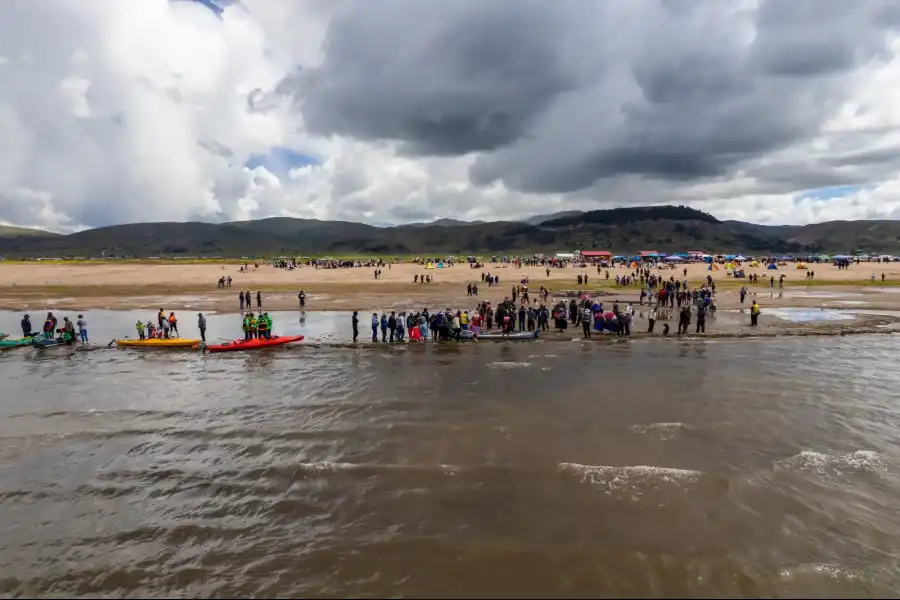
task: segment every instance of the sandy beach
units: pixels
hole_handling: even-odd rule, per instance
[[[638,304],[639,286],[617,286],[614,277],[632,272],[624,267],[605,269],[568,267],[551,269],[507,264],[488,264],[481,270],[463,264],[433,270],[412,262],[383,266],[381,278],[375,280],[373,267],[327,269],[308,267],[287,270],[264,264],[243,273],[236,264],[201,264],[102,262],[90,263],[0,263],[0,308],[19,311],[52,308],[68,310],[158,308],[176,311],[238,312],[238,291],[261,292],[265,310],[297,310],[299,290],[307,291],[306,310],[413,310],[447,308],[469,308],[482,298],[497,303],[510,295],[511,287],[527,276],[532,292],[546,286],[555,299],[585,293],[605,299]],[[897,319],[888,314],[857,316],[853,321],[804,323],[791,323],[766,314],[767,309],[795,308],[900,311],[900,263],[862,263],[843,270],[824,264],[809,264],[816,280],[806,280],[806,272],[791,263],[776,270],[744,267],[747,274],[759,273],[761,282],[751,285],[747,279],[733,279],[724,269],[709,271],[706,264],[694,264],[653,270],[667,277],[687,278],[693,288],[711,275],[716,283],[719,316],[734,315],[709,327],[709,334],[734,335],[745,333],[747,316],[739,312],[756,297],[763,309],[762,329],[850,331],[889,323]],[[480,277],[488,272],[500,277],[500,283],[490,288]],[[232,276],[232,288],[217,289],[218,278]],[[466,285],[478,283],[479,298],[467,297]],[[747,285],[750,294],[743,307],[740,303],[738,289]],[[415,275],[433,275],[433,283],[413,283]],[[588,284],[577,285],[576,276],[588,273]],[[784,289],[778,288],[777,277],[785,276]],[[768,275],[776,276],[775,288],[769,286]]]

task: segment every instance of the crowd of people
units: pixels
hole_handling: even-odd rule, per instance
[[[489,300],[480,302],[471,310],[453,310],[449,308],[432,312],[426,307],[420,312],[392,312],[372,313],[370,324],[372,334],[371,341],[390,343],[406,341],[407,337],[411,341],[461,341],[464,332],[470,332],[476,336],[485,331],[496,330],[507,334],[519,331],[549,330],[550,310],[543,304],[535,305],[522,303],[517,306],[508,296],[494,308]],[[359,311],[354,311],[352,319],[353,341],[357,343],[359,335]]]

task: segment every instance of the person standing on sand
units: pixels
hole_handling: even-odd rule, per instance
[[[352,319],[352,323],[353,343],[357,343],[358,339],[359,331],[358,327],[359,325],[358,311],[353,311]]]
[[[653,333],[656,320],[658,315],[656,307],[652,307],[648,314],[648,324],[649,322],[647,333]]]
[[[305,290],[301,290],[298,295],[298,296],[299,303],[301,310],[305,308],[306,296]]]
[[[247,309],[250,310],[252,307],[252,299],[249,290],[245,291],[244,301]]]
[[[243,314],[245,304],[243,292],[239,292],[239,296],[240,310]]]
[[[206,320],[202,313],[198,313],[198,326],[200,333],[202,342],[206,342],[205,334],[207,325]]]
[[[751,318],[751,326],[758,326],[758,318],[761,311],[759,306],[756,300],[754,300],[751,306],[750,316]]]
[[[257,307],[258,308],[262,308],[261,291],[257,291],[256,297]]]
[[[707,309],[705,305],[702,304],[697,307],[697,315],[696,334],[705,333],[705,326],[707,311]]]
[[[747,289],[746,286],[742,286],[739,291],[740,297],[740,303],[743,304],[747,293]]]

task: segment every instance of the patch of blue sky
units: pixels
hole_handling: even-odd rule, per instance
[[[236,3],[237,0],[177,0],[178,1],[189,1],[200,5],[206,8],[221,19],[225,9],[228,5]],[[172,1],[177,1],[175,0],[169,0]]]
[[[261,166],[282,180],[288,177],[291,170],[308,166],[320,165],[320,161],[315,157],[287,147],[273,147],[265,154],[255,154],[249,157],[244,166],[251,169]]]
[[[827,200],[836,200],[845,198],[869,187],[863,184],[849,184],[845,185],[831,186],[806,190],[795,195],[794,202],[797,203],[810,199]]]

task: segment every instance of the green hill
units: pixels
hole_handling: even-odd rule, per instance
[[[28,236],[47,237],[55,237],[61,235],[54,233],[36,229],[0,225],[0,238],[24,237]]]
[[[434,224],[416,224],[393,227],[377,227],[353,222],[279,218],[219,224],[201,223],[145,223],[110,226],[63,235],[27,230],[28,234],[0,235],[0,255],[10,257],[215,256],[228,257],[290,255],[334,255],[489,254],[569,251],[576,249],[603,249],[623,253],[649,249],[664,251],[701,250],[711,252],[790,253],[851,252],[900,253],[900,221],[838,221],[802,226],[767,226],[736,221],[721,221],[709,214],[686,207],[662,206],[560,213],[543,217],[541,223],[507,222],[472,223],[440,221]]]

